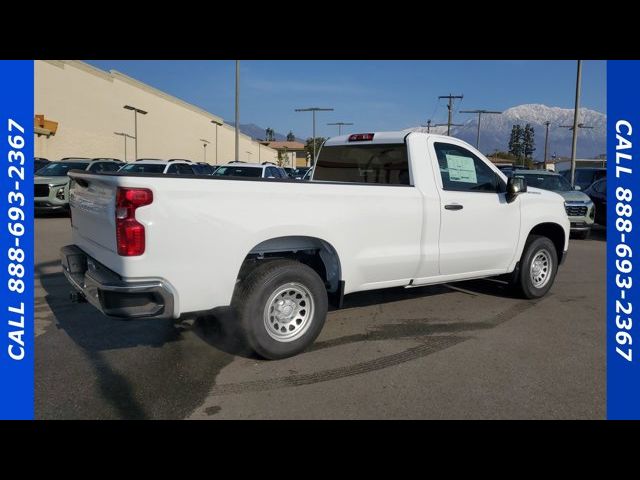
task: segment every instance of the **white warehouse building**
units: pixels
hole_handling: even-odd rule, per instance
[[[147,113],[137,113],[137,157],[166,159],[175,158],[203,161],[212,164],[223,164],[235,159],[235,128],[225,124],[222,118],[116,71],[106,72],[80,61],[48,61],[36,60],[35,65],[34,99],[35,103],[35,156],[55,160],[65,157],[106,157],[124,160],[131,161],[135,160],[134,111],[123,107],[128,106]],[[240,160],[257,163],[266,161],[277,162],[277,151],[240,133]]]

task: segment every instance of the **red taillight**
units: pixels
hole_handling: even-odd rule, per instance
[[[151,204],[153,200],[153,195],[150,189],[132,188],[124,188],[118,187],[116,194],[116,235],[118,254],[122,256],[133,256],[142,255],[145,250],[145,231],[144,226],[135,220],[135,211],[139,207]]]
[[[358,134],[353,134],[349,136],[348,141],[352,142],[357,141],[369,141],[373,140],[374,136],[374,133],[362,133]]]

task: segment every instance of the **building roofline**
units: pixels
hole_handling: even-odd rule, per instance
[[[105,71],[80,60],[43,60],[43,61],[55,66],[62,68],[69,66],[79,69],[103,79],[112,82],[116,79],[122,81],[154,95],[192,111],[224,125],[224,120],[219,116],[169,94],[125,74],[116,70]]]

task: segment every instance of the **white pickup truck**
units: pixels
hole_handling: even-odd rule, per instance
[[[108,316],[174,318],[232,305],[253,349],[267,359],[283,358],[299,353],[316,339],[324,323],[330,298],[340,306],[345,293],[393,287],[410,287],[502,275],[526,298],[540,298],[551,288],[558,268],[567,255],[570,226],[561,195],[529,187],[523,178],[508,178],[477,150],[456,138],[415,132],[383,132],[332,137],[319,152],[312,181],[195,176],[188,177],[146,174],[72,172],[71,203],[73,244],[61,249],[63,270],[80,299],[85,299]]]

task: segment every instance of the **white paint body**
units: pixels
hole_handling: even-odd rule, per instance
[[[127,281],[138,281],[161,278],[169,284],[175,297],[174,316],[230,304],[240,267],[247,256],[258,244],[271,239],[296,236],[314,237],[331,245],[337,254],[345,293],[399,286],[430,284],[499,275],[513,271],[520,258],[529,232],[540,223],[556,223],[565,231],[564,251],[568,248],[569,224],[562,197],[554,193],[531,188],[508,204],[504,194],[444,191],[433,142],[448,142],[466,148],[483,160],[506,182],[506,177],[479,152],[465,142],[449,137],[420,133],[375,133],[374,143],[407,143],[412,186],[365,185],[313,182],[227,180],[218,178],[126,176],[73,173],[72,177],[88,180],[90,187],[72,196],[73,243]],[[117,254],[115,232],[115,191],[118,186],[152,189],[154,203],[136,210],[136,219],[146,227],[146,250],[142,256],[122,257]],[[347,144],[347,135],[328,140],[326,146]],[[444,210],[444,204],[463,203],[464,209],[456,211]]]

